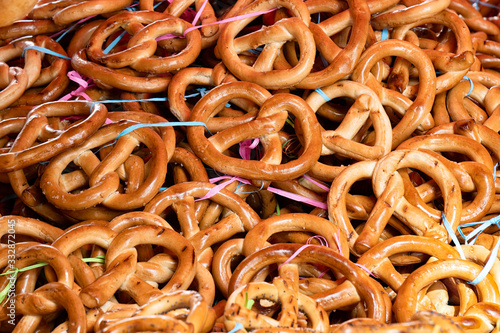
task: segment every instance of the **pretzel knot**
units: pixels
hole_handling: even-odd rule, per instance
[[[189,66],[198,56],[201,49],[201,38],[198,30],[191,30],[185,35],[187,46],[178,54],[165,57],[153,57],[157,51],[157,42],[155,38],[171,33],[178,36],[182,36],[186,29],[193,26],[183,20],[167,15],[154,12],[143,11],[139,12],[125,12],[111,17],[97,28],[90,39],[87,51],[88,58],[110,68],[123,68],[128,66],[140,72],[153,73],[164,73],[180,69]],[[104,54],[102,47],[105,40],[121,28],[128,29],[133,35],[130,39],[125,50],[109,54]],[[131,26],[139,23],[148,25],[137,31],[132,31]]]
[[[65,150],[78,144],[94,133],[105,121],[107,113],[106,107],[102,104],[92,104],[88,102],[51,102],[39,106],[33,109],[27,114],[25,123],[13,144],[8,151],[0,154],[0,172],[10,172],[22,169],[49,159]],[[85,120],[66,129],[52,128],[49,117],[59,117],[74,116],[76,115],[88,116]],[[9,134],[10,127],[8,125],[18,120],[17,119],[7,119],[0,122],[0,129],[3,129],[2,136]]]
[[[142,225],[125,229],[116,236],[109,246],[105,256],[106,268],[105,274],[81,290],[80,296],[84,304],[90,308],[101,306],[111,298],[117,290],[122,290],[131,296],[139,305],[143,305],[155,298],[169,292],[180,290],[186,290],[191,284],[197,272],[197,265],[195,252],[191,243],[178,233],[164,227],[152,225]],[[160,246],[170,252],[161,252],[151,258],[146,262],[138,262],[136,245],[151,244]],[[177,257],[178,264],[174,274],[166,273],[169,269],[166,265],[171,263],[170,256],[166,253],[171,253]],[[154,286],[166,283],[164,287],[160,289]]]
[[[221,172],[249,179],[260,180],[271,180],[280,181],[293,179],[307,172],[319,158],[321,150],[320,128],[314,113],[302,99],[294,95],[288,94],[278,94],[271,96],[269,92],[255,84],[244,82],[232,82],[227,84],[216,87],[203,97],[195,106],[190,117],[190,121],[201,121],[207,123],[211,117],[215,116],[226,102],[234,98],[243,98],[251,101],[260,106],[260,110],[254,120],[225,129],[210,137],[206,138],[201,127],[191,127],[187,129],[187,138],[194,152],[204,163]],[[278,132],[284,125],[289,113],[293,114],[301,125],[304,139],[304,148],[302,154],[296,159],[281,165],[282,155],[281,142]],[[258,137],[264,149],[262,157],[259,161],[249,160],[242,160],[227,156],[223,153],[239,142]]]
[[[367,275],[366,272],[334,250],[324,246],[312,246],[306,247],[298,251],[302,244],[276,244],[264,248],[245,258],[237,267],[230,280],[229,289],[230,294],[256,279],[264,268],[274,264],[282,264],[287,260],[287,265],[320,264],[331,270],[344,278],[338,280],[334,286],[311,296],[327,311],[358,304],[362,304],[364,316],[371,318],[384,323],[390,321],[391,313],[391,303],[388,296],[380,284]],[[292,274],[286,273],[293,278],[294,283],[298,283],[298,270],[291,269]],[[297,255],[288,263],[288,260],[293,254]]]
[[[238,323],[242,324],[245,329],[252,329],[279,327],[293,327],[291,328],[306,327],[319,332],[327,332],[329,327],[328,317],[322,307],[317,304],[314,300],[307,296],[299,293],[291,280],[280,278],[278,277],[273,279],[273,284],[262,282],[252,282],[242,286],[236,290],[229,296],[225,309],[225,319],[224,324],[228,330],[233,328]],[[255,302],[251,309],[247,308],[247,300],[254,300]],[[278,313],[278,320],[271,318]]]
[[[253,17],[231,22],[224,26],[217,43],[217,49],[224,64],[233,74],[241,80],[256,83],[268,89],[276,89],[292,87],[298,83],[308,75],[313,67],[316,47],[313,36],[308,27],[310,19],[307,7],[301,1],[284,1],[278,0],[268,1],[258,0],[245,7],[237,15],[243,15],[262,10],[267,10],[277,7],[284,7],[290,10],[296,17],[286,18],[279,21],[268,27],[264,27],[248,35],[237,37],[244,27],[255,18]],[[274,64],[283,45],[291,41],[297,41],[300,52],[299,60],[294,67],[285,69],[274,68]],[[243,63],[238,56],[242,52],[250,50],[264,44],[264,49],[252,66]]]

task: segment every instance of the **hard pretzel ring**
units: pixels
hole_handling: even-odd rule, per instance
[[[243,15],[262,10],[267,10],[277,7],[283,7],[289,9],[296,17],[282,19],[269,27],[265,27],[247,36],[237,37],[243,28],[256,18],[252,17],[231,22],[224,26],[220,34],[217,44],[219,55],[226,67],[237,77],[242,80],[258,84],[268,89],[276,89],[292,87],[298,83],[309,74],[313,66],[316,48],[312,34],[307,27],[310,21],[309,11],[303,2],[275,0],[267,1],[257,0],[241,10],[237,15]],[[296,40],[299,46],[300,52],[299,60],[294,68],[284,69],[274,69],[274,63],[282,45],[291,40]],[[237,55],[260,45],[266,45],[263,51],[252,66],[243,63]]]
[[[374,77],[370,72],[377,62],[387,56],[399,56],[411,62],[417,68],[419,76],[419,87],[417,96],[413,102],[407,109],[402,119],[393,129],[392,148],[394,148],[410,136],[430,112],[434,101],[436,82],[434,68],[430,59],[421,49],[406,41],[390,40],[375,43],[363,53],[358,63],[351,76],[352,80],[365,84],[377,93],[383,105],[389,100],[394,93],[386,88],[381,87]]]
[[[111,243],[106,253],[106,270],[105,274],[83,289],[79,295],[87,306],[92,307],[101,306],[119,289],[126,291],[140,306],[165,293],[178,290],[185,290],[190,286],[196,274],[197,261],[193,246],[182,236],[173,230],[158,226],[148,225],[143,225],[125,229],[116,236]],[[161,246],[173,252],[178,259],[178,265],[175,272],[161,290],[149,284],[141,278],[143,266],[137,261],[137,252],[134,247],[141,244],[152,244]],[[156,255],[153,260],[162,260]],[[148,277],[147,273],[144,278]]]
[[[454,277],[468,281],[472,281],[481,271],[482,267],[478,265],[468,261],[457,259],[447,259],[445,260],[440,260],[428,263],[412,272],[406,279],[400,288],[393,307],[395,315],[395,319],[399,322],[409,321],[417,309],[417,303],[418,293],[428,285],[442,279],[449,277]],[[496,283],[489,274],[487,277],[476,285],[477,294],[479,302],[494,302],[498,303],[500,297]]]
[[[109,154],[99,163],[91,149],[114,140],[120,132],[132,124],[126,124],[115,123],[101,129],[91,138],[80,145],[68,150],[63,154],[59,155],[51,161],[43,175],[40,185],[48,200],[59,209],[72,210],[77,210],[89,208],[101,203],[111,209],[124,210],[142,207],[153,198],[163,184],[166,176],[167,163],[167,153],[163,140],[150,128],[139,128],[119,138]],[[149,173],[143,179],[128,185],[137,186],[134,190],[123,193],[118,192],[120,179],[116,172],[117,168],[130,159],[130,155],[136,147],[141,143],[145,144],[151,151],[151,157],[148,161],[149,167]],[[66,190],[72,184],[64,184],[62,174],[67,165],[73,161],[82,167],[88,175],[89,188],[77,194],[73,194]],[[86,166],[84,162],[88,160],[92,161],[93,166]]]
[[[321,88],[322,92],[330,99],[334,99],[340,97],[348,97],[356,100],[345,116],[340,125],[334,130],[322,128],[322,138],[323,144],[322,151],[322,155],[339,154],[345,157],[352,158],[359,160],[377,159],[385,155],[391,151],[392,137],[392,129],[390,121],[383,107],[379,102],[379,98],[371,89],[366,86],[353,81],[343,80],[329,86]],[[310,171],[311,175],[316,176],[321,179],[332,181],[335,176],[343,167],[330,167],[319,162],[317,162]],[[375,140],[369,145],[351,140],[369,119],[373,125],[375,133]],[[307,98],[306,101],[317,114],[321,106],[327,102],[324,97],[314,90]]]
[[[75,3],[60,10],[53,14],[52,18],[56,24],[61,25],[68,25],[71,23],[87,17],[93,15],[98,15],[107,13],[111,13],[122,9],[132,4],[133,0],[120,0],[111,2],[104,0],[94,0],[90,2],[87,1]]]
[[[194,152],[204,163],[221,172],[249,179],[262,180],[273,180],[277,181],[293,179],[307,172],[318,159],[321,148],[321,141],[318,123],[314,114],[310,108],[302,99],[290,94],[277,94],[272,96],[264,89],[254,84],[246,82],[233,82],[214,88],[197,103],[192,111],[190,121],[199,121],[207,123],[210,118],[215,115],[226,102],[234,98],[245,98],[261,106],[256,120],[223,130],[209,138],[206,138],[201,127],[187,127],[187,138]],[[277,132],[284,125],[288,113],[292,113],[301,124],[301,129],[304,137],[303,152],[297,159],[281,165],[281,143]],[[242,160],[227,156],[222,153],[234,144],[254,137],[259,137],[264,148],[264,153],[260,161]]]
[[[177,35],[183,35],[181,34],[192,25],[180,19],[156,12],[141,11],[139,12],[126,12],[112,16],[95,30],[88,43],[87,54],[90,59],[103,65],[110,68],[122,68],[128,66],[140,72],[151,73],[165,73],[183,68],[192,63],[199,55],[201,48],[201,38],[199,33],[196,29],[189,32],[185,35],[187,44],[186,48],[175,55],[167,57],[153,57],[157,49],[157,43],[155,38],[170,33]],[[102,47],[106,39],[122,27],[126,28],[131,25],[136,23],[147,24],[146,28],[141,29],[134,34],[130,39],[125,50],[116,52],[109,54],[104,54]]]
[[[9,172],[22,169],[26,167],[49,159],[63,151],[81,142],[87,137],[94,133],[105,121],[107,113],[106,107],[102,104],[95,104],[88,102],[78,102],[54,102],[42,104],[28,113],[23,129],[18,135],[15,142],[10,148],[8,152],[0,154],[0,172]],[[65,130],[54,130],[50,127],[48,117],[57,117],[74,116],[77,115],[89,115],[85,120]],[[51,140],[35,145],[36,140],[47,136]]]
[[[313,35],[316,43],[317,50],[328,64],[324,69],[316,72],[312,72],[297,85],[298,88],[307,89],[314,89],[332,84],[350,73],[354,68],[365,46],[368,35],[368,30],[370,19],[370,11],[364,1],[353,0],[348,2],[348,9],[316,24],[311,21],[309,28]],[[332,7],[336,7],[337,2],[333,1],[309,1],[305,2],[311,14],[327,12]],[[349,40],[343,49],[336,45],[330,37],[346,28],[350,28],[351,32]],[[294,44],[290,43],[287,49],[288,55],[296,58]]]
[[[363,270],[335,251],[326,247],[311,246],[305,248],[292,259],[289,263],[308,263],[319,264],[338,272],[344,276],[348,282],[341,284],[349,287],[349,296],[359,295],[358,302],[360,298],[364,302],[367,309],[367,317],[383,322],[389,322],[391,315],[391,304],[388,296],[377,282],[369,277]],[[265,248],[247,257],[238,265],[231,278],[229,288],[229,294],[251,282],[253,277],[265,267],[276,263],[280,264],[288,260],[302,246],[299,244],[276,244]],[[329,294],[336,291],[334,289],[313,298],[328,311],[337,308],[339,300]]]
[[[328,332],[329,324],[326,313],[314,300],[309,297],[298,292],[291,280],[276,277],[272,284],[264,282],[252,282],[242,286],[233,292],[229,297],[225,307],[224,323],[227,329],[233,329],[237,322],[242,324],[244,328],[254,329],[272,327],[290,327],[297,328],[303,325],[318,332]],[[272,316],[256,312],[246,307],[246,300],[257,300],[254,305],[257,311],[262,305],[262,301],[272,302],[277,306],[281,306],[281,311],[278,310],[278,320],[269,317]],[[301,313],[306,318],[302,319],[300,317]],[[301,321],[308,321],[301,325]]]

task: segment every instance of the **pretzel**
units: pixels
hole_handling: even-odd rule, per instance
[[[377,282],[366,275],[363,270],[333,250],[326,247],[316,247],[312,246],[303,249],[290,263],[310,263],[323,265],[342,274],[347,279],[339,287],[332,289],[327,292],[312,296],[327,311],[340,308],[361,301],[365,302],[367,310],[366,316],[382,322],[388,322],[390,318],[390,302],[388,296]],[[250,282],[255,275],[263,268],[274,263],[281,263],[285,261],[300,248],[300,244],[275,244],[267,247],[245,258],[238,266],[232,275],[228,291],[231,293]]]
[[[123,130],[133,124],[129,123],[119,124],[112,124],[99,130],[96,134],[82,144],[71,149],[53,159],[42,176],[40,185],[48,200],[58,208],[68,210],[76,210],[85,209],[101,203],[110,209],[125,210],[138,208],[143,206],[155,196],[165,180],[167,165],[167,152],[164,144],[160,137],[152,130],[148,128],[139,128],[134,131],[119,138],[110,152],[100,162],[91,150],[113,140]],[[126,194],[118,191],[120,179],[115,171],[122,163],[134,162],[133,157],[129,156],[140,142],[145,144],[151,152],[151,158],[147,161],[148,171],[147,176],[144,169],[145,165],[141,160],[142,177],[130,180],[127,185],[129,190]],[[73,161],[82,167],[83,171],[88,177],[89,188],[77,194],[69,193],[74,187],[78,188],[82,184],[71,184],[62,174],[67,165]],[[133,176],[129,173],[129,178]]]
[[[89,16],[110,13],[120,10],[132,4],[133,1],[129,0],[121,0],[110,3],[108,1],[99,0],[91,2],[77,2],[69,5],[61,9],[58,9],[57,12],[49,12],[48,16],[52,18],[56,24],[64,26]],[[53,8],[53,4],[49,3],[46,5]],[[43,8],[44,4],[38,7]]]
[[[394,309],[395,319],[399,322],[408,321],[416,311],[417,307],[417,294],[423,289],[435,281],[450,277],[454,277],[465,280],[471,281],[478,275],[481,270],[481,266],[468,261],[457,259],[447,259],[431,262],[418,268],[409,275],[399,289],[394,305]],[[480,282],[475,286],[477,295],[478,302],[498,302],[498,291],[497,284],[489,274],[485,279]]]
[[[0,172],[8,172],[18,170],[37,163],[47,160],[61,152],[83,141],[85,138],[93,133],[103,124],[107,114],[107,110],[105,106],[101,104],[95,104],[91,110],[91,103],[85,102],[54,102],[50,103],[46,103],[35,108],[28,113],[24,126],[14,143],[7,153],[0,154]],[[48,122],[48,117],[72,116],[73,115],[88,115],[88,118],[82,122],[65,130],[52,130]],[[36,140],[41,138],[49,141],[35,145]],[[0,127],[3,122],[8,122],[8,120],[0,121]],[[4,132],[2,136],[8,133]]]
[[[52,20],[46,19],[48,20],[22,20],[16,21],[10,25],[6,26],[0,27],[0,41],[33,35],[49,34],[58,32],[61,28],[60,26],[55,24]]]
[[[160,226],[144,225],[125,229],[116,236],[110,244],[106,253],[106,270],[105,274],[83,289],[80,293],[83,303],[90,308],[103,305],[118,289],[125,291],[140,305],[142,305],[166,292],[188,289],[196,273],[196,259],[193,246],[184,237],[172,230]],[[178,267],[173,275],[167,274],[149,275],[142,271],[149,266],[156,267],[156,271],[165,272],[165,268],[162,266],[163,256],[159,254],[149,260],[148,264],[143,265],[137,262],[137,253],[134,247],[140,244],[152,244],[161,246],[173,252],[178,258]],[[164,283],[166,277],[168,282],[161,290],[147,283],[144,278],[151,279],[151,282]]]
[[[186,34],[186,47],[181,51],[178,54],[160,58],[152,57],[155,53],[157,46],[155,38],[170,33],[177,35],[182,35],[191,25],[183,20],[179,19],[155,12],[141,11],[143,12],[126,12],[112,16],[97,28],[92,35],[89,41],[87,52],[88,58],[110,68],[122,68],[128,66],[140,72],[151,73],[165,73],[186,67],[194,61],[199,55],[201,48],[201,38],[198,30],[192,30]],[[141,29],[134,34],[128,42],[127,49],[110,54],[104,54],[102,50],[102,46],[107,37],[111,35],[122,27],[129,27],[136,23],[147,24],[147,28]]]
[[[471,161],[456,163],[452,162],[440,155],[427,151],[443,162],[452,172],[459,182],[462,192],[477,192],[474,200],[462,209],[461,223],[476,221],[480,219],[487,214],[494,200],[494,181],[492,177],[493,173],[493,164],[489,152],[480,144],[474,140],[469,138],[445,134],[436,134],[431,136],[420,136],[407,140],[400,145],[397,149],[430,149],[436,152],[440,152],[447,151],[459,153],[469,157]],[[439,218],[439,213],[427,206],[426,210],[432,215]]]
[[[498,38],[498,34],[500,33],[500,28],[492,22],[485,18],[483,16],[472,4],[466,1],[462,0],[456,0],[450,2],[449,9],[453,10],[459,14],[467,25],[470,30],[477,31],[485,32],[492,40],[500,41]]]
[[[312,22],[309,24],[309,28],[313,35],[316,43],[317,50],[326,61],[325,68],[316,72],[312,72],[297,85],[298,88],[313,89],[332,84],[350,73],[354,68],[362,52],[366,42],[368,34],[370,11],[364,1],[348,1],[348,9],[338,13],[336,12],[337,2],[331,1],[326,3],[322,1],[307,1],[306,4],[311,14],[323,12],[332,12],[333,16],[317,24]],[[348,43],[342,48],[335,44],[330,37],[338,32],[350,28],[351,34]],[[295,60],[291,63],[295,65],[296,60],[294,45],[290,43],[285,48],[288,58]]]
[[[69,60],[54,56],[49,54],[45,55],[39,51],[27,49],[25,56],[24,69],[29,77],[28,83],[25,89],[32,88],[38,88],[33,91],[27,90],[24,95],[9,105],[37,105],[57,99],[63,92],[69,84],[69,80],[67,76]],[[46,36],[37,36],[33,38],[23,38],[8,44],[0,48],[0,61],[9,62],[22,57],[25,48],[33,46],[45,48],[66,57],[66,53],[59,43]],[[42,60],[48,61],[50,65],[42,68]]]
[[[356,100],[343,119],[340,125],[334,130],[322,128],[322,139],[323,143],[322,152],[322,156],[333,154],[338,154],[344,157],[351,158],[358,160],[376,159],[381,157],[391,151],[392,130],[390,121],[385,112],[383,107],[378,101],[377,95],[368,87],[353,81],[342,80],[332,85],[321,88],[322,92],[330,99],[342,97],[348,97]],[[328,166],[318,161],[310,171],[311,175],[315,176],[323,180],[332,181],[335,175],[339,173],[342,167],[338,167]],[[375,138],[373,143],[369,145],[353,140],[359,130],[363,128],[368,119],[373,125],[375,133]],[[323,96],[314,90],[307,98],[306,101],[315,112],[326,102]]]
[[[213,23],[217,22],[217,18],[212,5],[207,1],[206,5],[203,1],[197,0],[183,1],[179,0],[175,0],[170,2],[168,6],[164,12],[174,16],[179,17],[191,6],[194,5],[197,13],[200,10],[202,6],[205,6],[202,13],[200,17],[200,21],[202,26],[200,30],[202,40],[201,41],[201,46],[203,49],[212,46],[216,43],[219,36],[219,27]],[[195,26],[198,22],[192,22]]]
[[[0,6],[4,11],[2,17],[0,21],[0,27],[10,26],[13,22],[21,19],[25,17],[36,4],[39,1],[35,0],[25,1],[18,3],[2,0]]]
[[[111,87],[133,92],[148,92],[155,93],[164,91],[168,86],[170,80],[170,76],[141,76],[135,71],[127,71],[111,69],[94,63],[87,60],[85,49],[81,49],[74,54],[71,61],[72,67],[81,74],[93,79],[95,83],[107,89],[111,89]]]
[[[212,273],[216,286],[226,299],[229,295],[228,289],[229,287],[229,282],[232,275],[232,271],[231,267],[237,259],[243,256],[243,244],[244,240],[240,238],[234,238],[226,241],[218,247],[214,254],[212,262]]]
[[[340,253],[347,258],[348,254],[348,245],[344,238],[339,238],[342,244],[337,244],[334,236],[339,230],[327,220],[313,215],[296,213],[297,214],[282,214],[263,220],[259,223],[247,233],[243,247],[243,255],[248,256],[269,245],[268,240],[274,233],[295,231],[310,232],[325,237],[329,245],[332,249],[336,249]]]
[[[307,27],[310,21],[310,17],[307,8],[303,3],[295,1],[291,2],[277,0],[269,1],[258,0],[250,4],[241,10],[237,15],[243,15],[263,10],[268,10],[278,6],[289,9],[295,17],[287,18],[279,21],[268,27],[264,27],[248,36],[236,37],[245,26],[254,19],[254,17],[246,18],[228,23],[223,27],[217,42],[217,50],[225,66],[239,79],[258,84],[268,89],[276,89],[292,87],[298,83],[310,73],[314,62],[315,52],[315,46],[313,36]],[[291,68],[284,69],[274,68],[273,64],[282,45],[295,39],[299,45],[300,55],[298,63]],[[240,53],[251,49],[256,45],[266,45],[264,50],[252,66],[242,63],[238,57]],[[270,40],[270,35],[274,36]]]
[[[232,82],[213,89],[196,104],[191,114],[190,121],[201,121],[207,123],[210,118],[217,113],[221,105],[234,98],[247,98],[260,106],[260,110],[254,121],[236,126],[222,131],[207,139],[201,127],[187,127],[187,135],[188,141],[196,155],[201,158],[204,163],[221,172],[250,179],[267,180],[286,180],[295,178],[307,172],[319,157],[320,147],[319,127],[312,111],[302,99],[290,94],[279,94],[270,96],[266,90],[254,84],[246,82]],[[287,115],[284,110],[292,113],[301,124],[304,138],[304,149],[301,156],[297,159],[284,164],[279,164],[281,160],[281,149],[276,153],[277,146],[280,145],[279,138],[276,132],[283,126]],[[260,161],[240,160],[221,154],[232,145],[243,140],[260,136],[261,143],[266,148]],[[256,126],[260,128],[266,126],[274,127],[263,131],[258,130]],[[221,100],[220,96],[225,96]]]
[[[159,194],[145,207],[144,211],[160,215],[164,211],[171,206],[174,211],[176,212],[183,235],[192,243],[199,256],[204,250],[217,243],[227,239],[240,232],[248,231],[254,227],[260,220],[257,214],[241,199],[235,194],[223,189],[209,199],[213,201],[235,213],[222,218],[218,222],[203,228],[198,224],[202,217],[197,211],[193,197],[199,198],[204,196],[215,186],[209,183],[195,182],[175,184]]]
[[[279,278],[275,278],[272,284],[262,282],[258,283],[254,282],[243,286],[234,291],[228,299],[225,309],[225,318],[224,323],[227,329],[232,329],[238,323],[242,324],[243,328],[254,329],[272,327],[290,327],[297,328],[303,325],[320,332],[324,332],[328,330],[328,322],[326,312],[312,299],[299,293],[291,280]],[[281,311],[275,310],[278,314],[278,320],[270,318],[274,311],[267,316],[263,315],[265,309],[259,310],[263,305],[263,301],[273,302],[275,307],[281,307]],[[256,299],[256,304],[252,307],[256,310],[246,308],[245,303],[245,299],[250,300]],[[300,323],[305,320],[309,321],[305,323]]]
[[[2,85],[2,89],[0,92],[0,99],[2,102],[0,105],[0,109],[4,109],[12,104],[22,96],[28,85],[28,74],[23,69],[16,67],[11,68],[4,63],[0,62],[0,68]]]
[[[414,262],[416,253],[424,253],[442,260],[451,258],[456,259],[460,258],[459,253],[449,245],[441,241],[427,237],[411,235],[393,237],[379,243],[364,253],[356,262],[365,267],[383,281],[397,293],[405,278],[395,269],[395,264],[401,264],[407,262],[410,264]],[[411,253],[411,255],[404,256],[405,253]]]
[[[364,84],[376,92],[380,99],[382,104],[389,104],[390,100],[394,101],[396,97],[400,95],[381,86],[369,72],[377,62],[387,56],[398,56],[407,60],[413,64],[418,69],[419,77],[419,87],[417,96],[405,112],[403,117],[397,125],[393,128],[392,147],[394,148],[411,135],[415,129],[419,126],[423,119],[430,113],[435,94],[435,75],[431,61],[423,51],[409,42],[393,40],[389,40],[376,43],[367,49],[362,55],[359,62],[351,75],[351,79]]]
[[[38,242],[44,242],[48,244],[52,243],[53,241],[63,233],[63,230],[42,221],[31,218],[13,215],[0,216],[0,238],[9,234],[9,228],[13,226],[15,231],[16,236],[21,235],[28,236]],[[1,244],[0,248],[8,248],[7,244]],[[13,237],[7,236],[8,239]]]

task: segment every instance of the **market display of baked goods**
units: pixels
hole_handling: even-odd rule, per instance
[[[500,332],[500,180],[497,176],[500,150],[500,1],[496,0],[140,0],[0,1],[0,171],[0,332],[183,332],[196,333],[223,332]]]

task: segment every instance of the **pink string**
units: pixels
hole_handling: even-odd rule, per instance
[[[257,147],[260,141],[258,137],[252,140],[251,139],[245,140],[239,144],[239,153],[241,157],[245,160],[250,160],[251,158],[251,151]]]
[[[316,207],[323,209],[327,209],[327,205],[326,203],[311,199],[305,197],[297,194],[278,189],[268,186],[267,190],[278,195],[289,198],[293,200],[307,204]],[[212,183],[216,182],[222,179],[230,179],[234,178],[239,181],[245,184],[250,184],[252,183],[248,180],[240,177],[222,176],[218,177],[208,180]]]
[[[240,20],[269,13],[274,11],[277,9],[275,8],[272,9],[264,11],[259,11],[252,13],[241,15],[235,16],[230,18],[215,22],[200,25],[196,26],[196,25],[187,29],[184,31],[183,36],[186,36],[186,34],[193,30],[208,26],[221,24]],[[156,38],[156,41],[159,41],[167,39],[175,38],[180,37],[172,34],[167,34]]]
[[[341,246],[340,235],[340,229],[337,229],[337,232],[333,235],[338,249],[341,256],[344,256]]]
[[[208,191],[204,196],[197,199],[194,201],[198,201],[202,200],[207,199],[213,196],[219,192],[224,188],[230,184],[237,180],[237,177],[231,177],[229,181],[225,182],[222,183],[217,185]]]
[[[86,117],[82,115],[79,115],[75,116],[70,116],[59,119],[62,121],[68,120],[79,120],[84,118]],[[105,123],[106,124],[114,123],[114,121],[108,118],[106,118]]]
[[[208,1],[209,0],[205,0],[200,8],[197,12],[196,15],[193,20],[192,23],[193,26],[196,25],[196,24],[201,16],[203,11],[205,8]],[[185,32],[184,36],[186,34]]]
[[[89,16],[78,21],[73,25],[65,29],[61,30],[54,34],[49,37],[52,38],[59,36],[61,34],[62,34],[70,29],[71,29],[75,26],[81,23],[83,23],[97,16],[98,15],[91,15],[93,16]]]
[[[310,177],[308,175],[304,174],[303,177],[312,183],[323,189],[327,191],[331,190],[330,189],[329,187]]]
[[[79,87],[75,90],[71,92],[59,99],[59,100],[66,101],[72,98],[72,97],[76,97],[80,96],[87,100],[92,100],[85,92],[85,90],[95,85],[91,85],[92,81],[90,78],[86,80],[76,71],[72,71],[68,72],[67,77],[68,75],[69,79],[78,84],[79,84]]]

